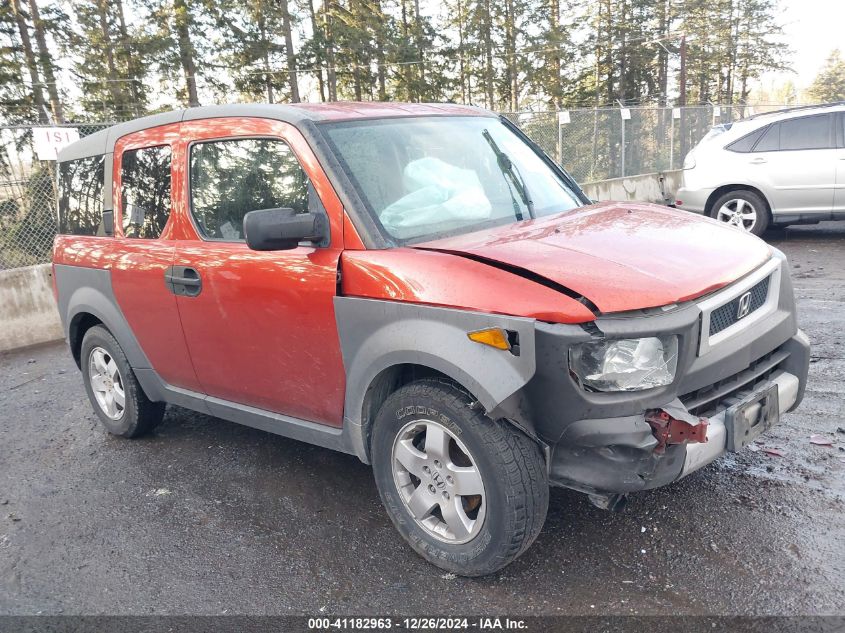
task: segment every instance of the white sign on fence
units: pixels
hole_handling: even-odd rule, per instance
[[[631,118],[631,113],[630,109],[626,108],[622,108],[620,109],[621,117],[623,120],[630,120]]]
[[[58,152],[67,145],[79,140],[79,130],[76,128],[62,127],[37,127],[32,128],[35,152],[39,160],[56,160]]]
[[[569,124],[571,122],[569,110],[563,110],[558,113],[558,121],[559,125]]]

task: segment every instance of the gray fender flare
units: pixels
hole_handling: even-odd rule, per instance
[[[498,405],[524,386],[536,372],[536,361],[533,319],[475,312],[407,303],[347,297],[335,297],[334,305],[346,376],[344,423],[354,444],[355,452],[363,461],[368,462],[362,415],[365,397],[369,388],[380,373],[391,367],[404,364],[420,365],[437,371],[451,378],[468,390],[488,413],[494,412]],[[473,342],[466,336],[470,332],[491,327],[499,327],[516,332],[519,337],[519,355]]]
[[[101,321],[116,339],[124,352],[131,366],[138,369],[149,369],[150,363],[137,341],[117,302],[113,292],[109,270],[56,264],[54,268],[55,282],[58,289],[58,307],[66,339],[70,342],[70,327],[74,317],[82,313],[89,313]]]

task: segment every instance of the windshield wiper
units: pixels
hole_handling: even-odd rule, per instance
[[[510,178],[526,206],[530,218],[535,219],[534,204],[526,184],[519,171],[507,154],[499,148],[487,129],[484,129],[482,134],[496,155],[498,165],[504,174]]]

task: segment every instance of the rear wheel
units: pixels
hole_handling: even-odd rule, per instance
[[[394,525],[417,553],[440,568],[465,576],[478,576],[495,572],[510,563],[527,549],[539,534],[546,516],[549,492],[544,459],[538,445],[506,421],[492,419],[470,406],[473,399],[452,383],[427,378],[402,387],[386,400],[375,421],[371,451],[376,482],[383,502]]]
[[[85,387],[95,411],[103,424],[110,433],[127,438],[134,438],[150,431],[162,421],[165,404],[150,401],[143,392],[120,346],[107,329],[101,326],[94,326],[86,332],[82,342],[80,357]]]
[[[765,231],[769,224],[769,212],[766,204],[762,197],[754,192],[747,190],[735,190],[727,193],[719,197],[715,202],[711,210],[711,217],[744,231],[760,236]]]

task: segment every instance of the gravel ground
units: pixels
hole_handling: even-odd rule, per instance
[[[81,377],[63,343],[0,356],[0,614],[407,614],[502,613],[513,614],[842,614],[845,579],[845,384],[845,223],[793,228],[767,237],[789,255],[802,325],[814,343],[808,394],[801,408],[766,435],[764,447],[779,449],[781,457],[748,450],[722,459],[675,485],[634,496],[622,515],[594,509],[581,494],[554,489],[545,529],[528,553],[496,576],[471,580],[447,575],[421,560],[402,542],[381,508],[369,468],[350,457],[172,407],[155,435],[134,441],[115,439],[101,429],[84,394]],[[830,439],[834,446],[812,445],[813,433]]]

